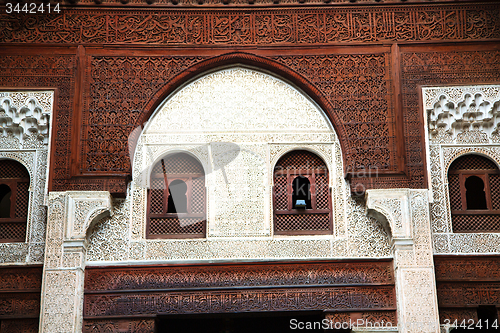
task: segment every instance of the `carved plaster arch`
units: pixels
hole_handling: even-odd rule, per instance
[[[392,190],[367,190],[365,195],[367,207],[367,214],[373,217],[379,221],[389,230],[393,240],[393,242],[397,240],[409,240],[413,237],[412,233],[409,200],[410,190],[406,189],[394,189]]]
[[[444,153],[444,163],[446,175],[448,174],[449,168],[454,161],[459,158],[466,155],[477,155],[485,157],[489,159],[500,169],[500,156],[499,154],[500,150],[493,147],[477,147],[472,146],[468,147],[459,147],[461,148],[456,147],[452,150],[453,154],[449,155]],[[445,152],[448,148],[444,148]]]
[[[328,156],[322,151],[313,145],[306,146],[304,145],[290,145],[283,148],[274,156],[271,157],[270,166],[270,170],[274,170],[279,160],[285,155],[290,152],[298,150],[304,150],[316,154],[323,162],[327,166],[329,177],[328,181],[330,187],[333,186],[335,175],[335,166],[333,163],[332,156]],[[274,180],[272,180],[273,184],[274,186]]]
[[[170,80],[167,84],[150,98],[144,108],[145,111],[135,124],[140,129],[150,119],[158,108],[170,95],[189,82],[206,73],[212,72],[218,68],[235,66],[239,65],[248,66],[268,72],[273,76],[282,78],[295,86],[314,101],[325,113],[333,127],[337,135],[337,140],[339,140],[341,151],[346,151],[347,143],[344,126],[341,120],[333,110],[331,103],[319,90],[300,74],[276,61],[250,53],[240,52],[234,52],[223,54],[200,62],[183,71]],[[344,169],[345,173],[346,158],[346,154],[342,154]],[[136,150],[133,148],[131,149],[129,144],[129,150]]]

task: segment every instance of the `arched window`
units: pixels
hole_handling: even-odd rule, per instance
[[[9,160],[0,160],[0,242],[24,242],[26,238],[27,222],[29,198],[29,174],[25,167],[17,161]]]
[[[147,238],[194,238],[205,237],[206,231],[205,204],[205,183],[203,167],[196,159],[185,153],[176,153],[167,156],[155,164],[152,170],[150,188],[148,195],[148,215]]]
[[[450,166],[448,173],[448,181],[452,219],[453,232],[483,232],[500,231],[500,171],[497,167],[494,162],[487,158],[477,155],[465,155],[455,160]]]
[[[274,233],[278,235],[289,235],[328,234],[332,233],[332,222],[330,192],[328,178],[328,170],[323,160],[313,153],[302,150],[296,150],[288,153],[281,158],[276,165],[274,171]]]

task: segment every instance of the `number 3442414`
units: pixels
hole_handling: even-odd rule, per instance
[[[33,3],[11,3],[7,2],[5,8],[7,14],[53,14],[53,13],[57,14],[61,12],[61,10],[58,3],[54,4],[48,3],[43,3],[39,4]]]

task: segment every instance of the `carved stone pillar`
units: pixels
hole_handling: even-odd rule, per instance
[[[394,264],[396,284],[398,320],[399,332],[439,332],[439,323],[431,235],[429,215],[428,190],[394,189],[386,189],[384,190],[367,190],[366,194],[368,213],[383,223],[391,231],[394,253]]]
[[[91,224],[111,212],[111,198],[109,192],[50,192],[49,198],[45,254],[44,263],[40,320],[40,332],[82,332],[83,296],[83,290],[86,248],[86,233]]]

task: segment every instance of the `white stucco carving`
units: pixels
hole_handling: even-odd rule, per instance
[[[385,189],[381,190],[367,190],[366,194],[368,213],[381,219],[382,214],[390,227],[393,244],[398,318],[398,332],[439,332],[439,324],[437,297],[433,261],[432,256],[431,231],[429,223],[429,207],[427,190],[399,189]]]
[[[67,192],[50,192],[49,197],[46,244],[43,273],[40,321],[40,332],[81,332],[83,316],[83,287],[86,258],[87,238],[87,228],[105,216],[109,216],[112,211],[110,192],[83,192],[69,191]]]
[[[321,109],[302,93],[286,82],[271,75],[248,68],[236,67],[221,70],[198,78],[168,98],[151,118],[137,141],[133,166],[133,178],[127,199],[116,202],[115,216],[105,219],[93,229],[89,239],[88,257],[90,264],[124,261],[236,260],[240,259],[301,258],[387,257],[391,255],[388,236],[383,226],[374,219],[366,216],[364,202],[350,197],[348,184],[344,181],[340,144],[335,132]],[[151,166],[159,159],[170,152],[185,151],[197,158],[206,170],[207,204],[207,239],[171,239],[159,240],[145,239],[148,176]],[[333,235],[313,236],[273,236],[272,186],[274,165],[281,156],[294,149],[306,149],[319,155],[325,162],[329,170],[333,204],[334,230]]]
[[[0,243],[0,264],[29,263],[43,263],[43,256],[45,237],[46,210],[44,206],[47,187],[47,170],[49,151],[49,137],[50,121],[53,108],[54,91],[1,91],[0,96],[0,159],[13,159],[24,165],[30,174],[29,203],[27,222],[27,237],[25,243]]]
[[[430,213],[433,236],[434,252],[439,254],[470,253],[496,254],[500,253],[500,233],[471,233],[461,234],[452,232],[451,216],[449,200],[447,174],[450,164],[457,158],[463,155],[473,153],[489,157],[500,166],[500,138],[499,134],[500,110],[500,85],[477,85],[475,86],[428,87],[422,88],[422,92],[425,117],[428,123],[428,131],[426,141],[428,157],[428,177],[430,181],[431,198]]]

